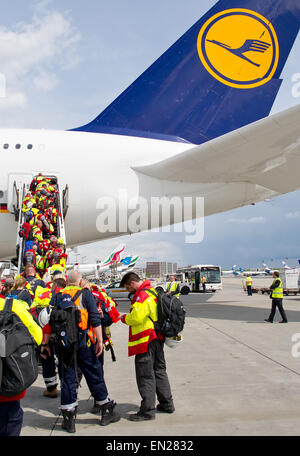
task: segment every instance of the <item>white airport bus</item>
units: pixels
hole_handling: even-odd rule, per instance
[[[185,277],[186,282],[190,283],[191,291],[196,292],[202,291],[202,285],[201,278],[205,276],[206,282],[206,291],[210,291],[214,292],[223,289],[222,283],[221,272],[221,266],[209,265],[196,265],[188,267],[179,268],[177,272],[183,273]]]

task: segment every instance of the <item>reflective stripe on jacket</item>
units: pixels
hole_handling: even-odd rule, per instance
[[[47,307],[49,304],[51,300],[52,294],[51,289],[42,287],[38,285],[35,292],[35,295],[33,303],[31,307],[39,306],[40,307]]]
[[[121,319],[121,320],[129,326],[128,356],[136,355],[147,352],[148,345],[152,340],[157,338],[152,320],[157,322],[157,304],[155,296],[145,289],[152,289],[150,280],[145,280],[134,296],[131,303],[130,313]]]
[[[171,282],[170,281],[167,287],[167,290],[165,291],[173,293],[174,296],[178,298],[179,298],[180,294],[179,289],[179,283],[175,281]],[[177,291],[177,287],[178,288],[178,292],[176,293],[173,292]]]
[[[283,297],[283,287],[281,279],[278,277],[273,281],[273,285],[276,281],[278,281],[280,282],[279,286],[276,287],[278,288],[273,289],[271,298],[275,298],[282,299]]]

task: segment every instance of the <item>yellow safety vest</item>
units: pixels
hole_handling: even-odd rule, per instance
[[[283,298],[283,287],[282,282],[280,278],[276,278],[273,282],[273,285],[278,279],[280,282],[280,283],[278,287],[274,289],[273,288],[272,294],[272,298]]]
[[[37,346],[41,344],[43,338],[43,334],[42,330],[38,324],[34,320],[28,310],[28,307],[24,305],[23,301],[15,299],[13,299],[12,311],[17,314],[21,321],[25,325],[37,344]],[[5,303],[5,299],[0,298],[0,312],[3,311]]]
[[[37,286],[35,293],[35,295],[31,308],[38,306],[41,307],[47,307],[49,304],[51,300],[52,295],[51,288],[46,288],[39,286]]]
[[[169,283],[167,287],[167,292],[172,292],[176,291],[177,288],[179,284],[179,283],[175,281],[173,282],[169,282]],[[181,293],[177,293],[173,295],[176,297],[179,298],[180,294]]]
[[[252,286],[252,278],[251,277],[247,277],[246,282],[247,286]]]
[[[124,321],[129,327],[128,356],[136,355],[147,352],[147,347],[149,342],[156,338],[153,321],[157,321],[157,305],[156,298],[149,292],[143,289],[140,294],[139,299],[131,304],[130,313],[125,316]]]
[[[66,272],[66,268],[63,265],[59,264],[55,264],[51,266],[50,271],[50,275],[54,275],[52,274],[56,271],[61,271],[59,272],[64,273]]]

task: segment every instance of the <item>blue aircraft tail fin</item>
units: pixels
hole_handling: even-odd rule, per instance
[[[221,0],[196,23],[94,120],[86,125],[75,129],[81,131],[128,135],[190,142],[196,144],[200,144],[260,119],[269,115],[282,81],[280,76],[299,30],[300,16],[300,0]]]
[[[121,260],[121,263],[124,265],[129,265],[132,258],[132,256],[128,256],[130,257],[125,257],[125,258]]]

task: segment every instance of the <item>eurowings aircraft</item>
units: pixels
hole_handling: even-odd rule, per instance
[[[235,265],[234,264],[231,270],[222,270],[222,275],[226,276],[227,275],[234,275],[236,276],[241,275],[241,271],[236,269],[238,267]]]
[[[120,190],[126,189],[129,200],[140,197],[149,202],[152,197],[194,197],[201,196],[205,198],[205,216],[247,205],[298,189],[300,185],[300,105],[271,116],[270,112],[282,83],[281,75],[299,30],[300,16],[300,0],[220,0],[99,115],[87,124],[67,131],[4,129],[0,130],[0,147],[2,154],[0,184],[0,258],[9,258],[15,255],[17,224],[12,214],[15,182],[26,182],[39,173],[57,176],[62,187],[68,186],[69,193],[68,210],[65,221],[66,236],[68,247],[133,233],[128,225],[105,231],[98,228],[99,198],[107,197],[116,201],[114,211],[120,207]],[[171,216],[167,225],[196,217],[196,208],[190,215]],[[157,228],[166,223],[160,218],[157,222]],[[99,165],[102,171],[99,179]]]

